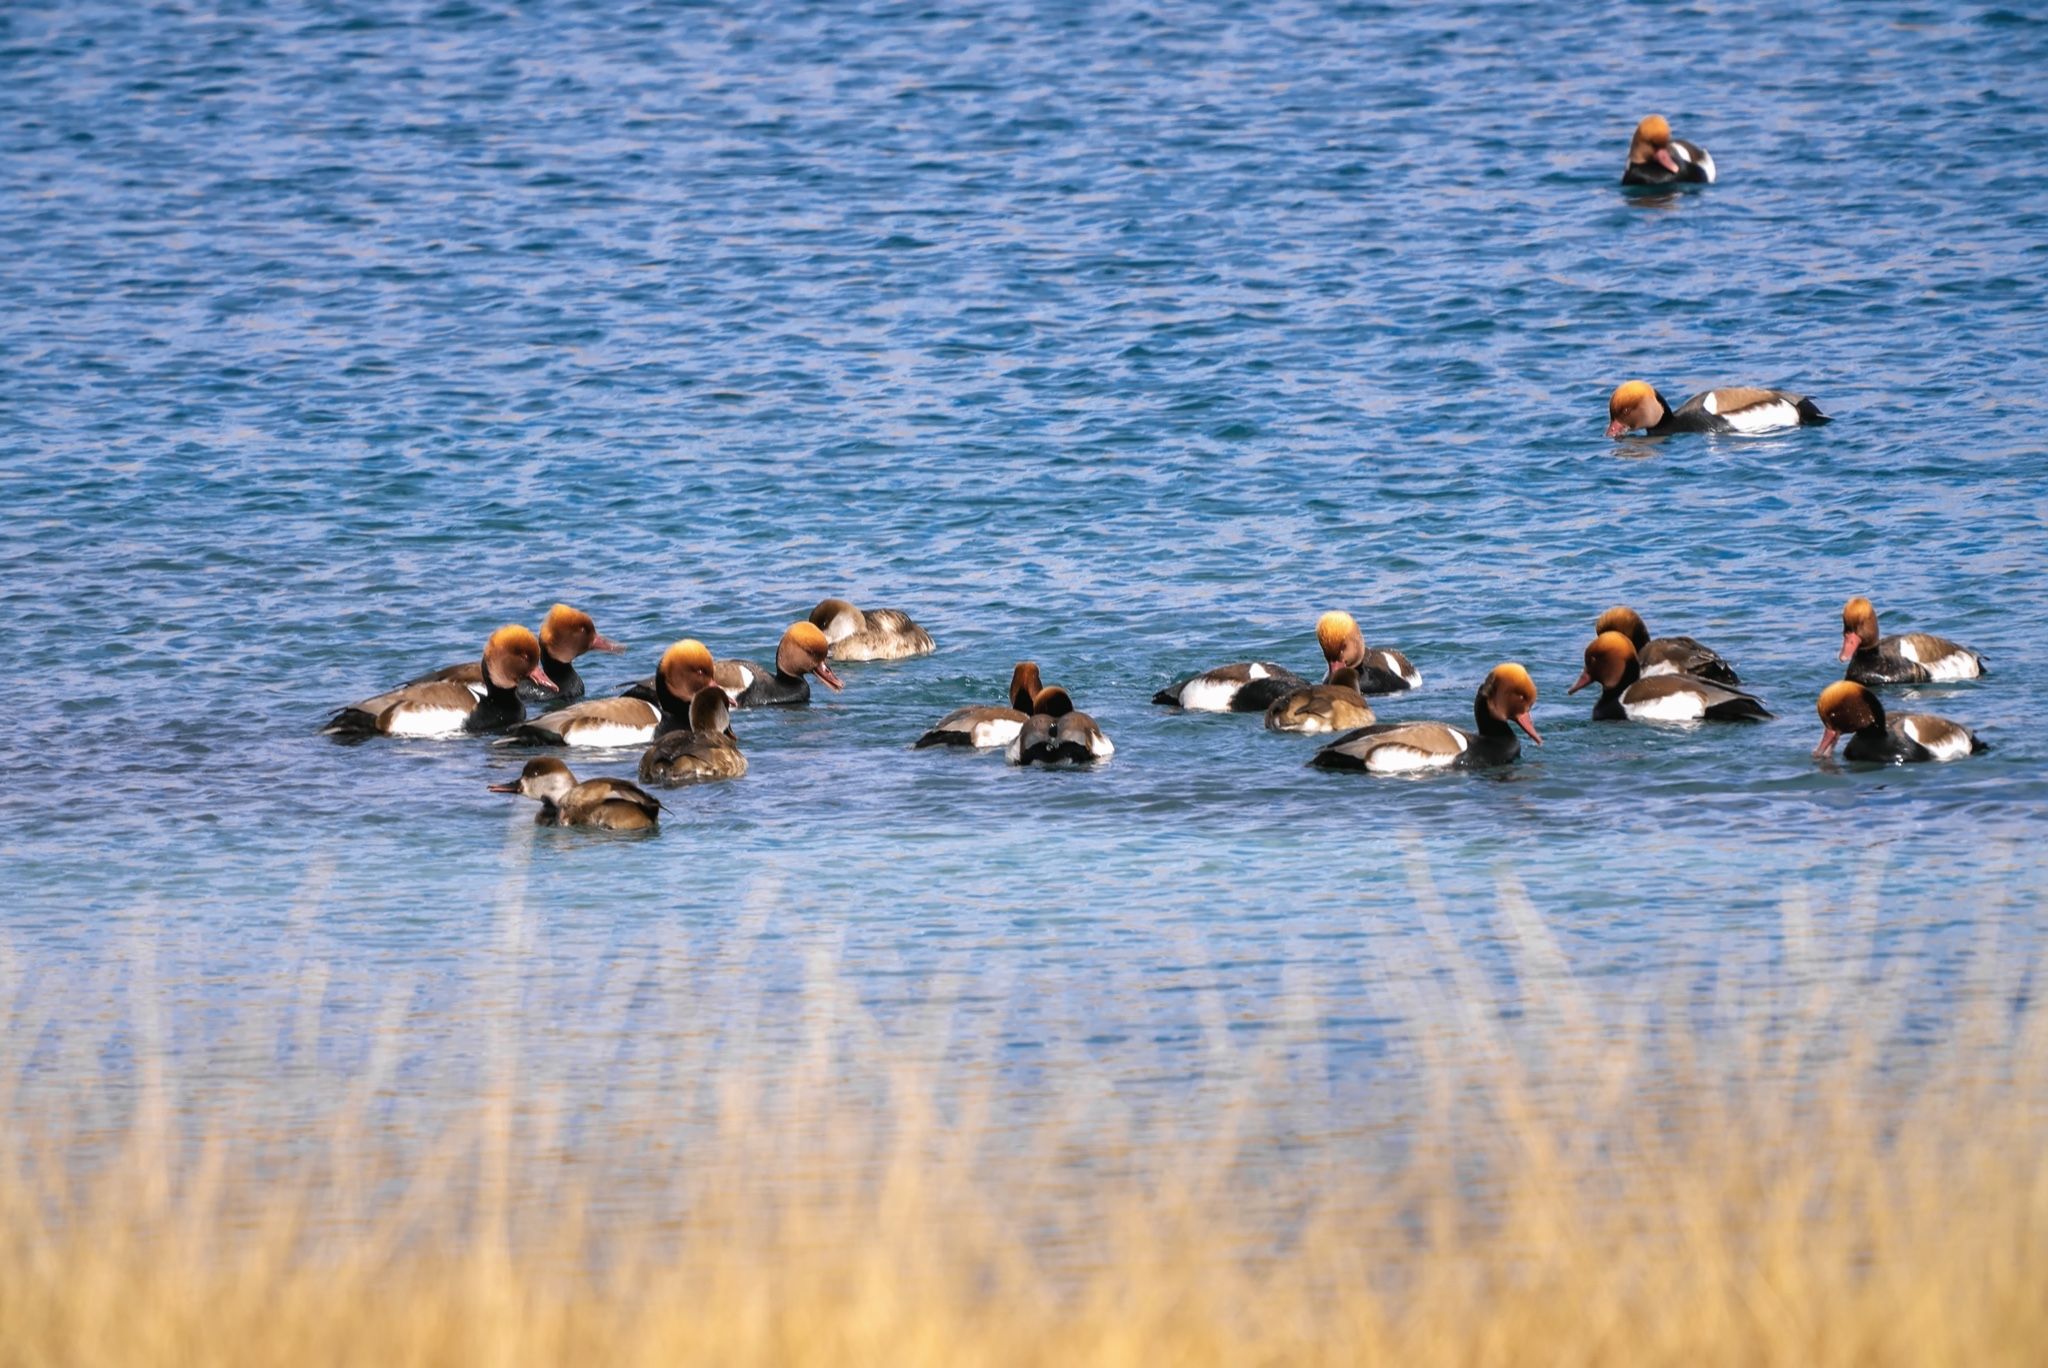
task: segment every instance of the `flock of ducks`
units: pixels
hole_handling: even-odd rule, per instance
[[[585,612],[557,603],[536,632],[510,624],[491,634],[478,661],[445,667],[336,712],[323,730],[336,738],[500,736],[500,745],[566,749],[643,747],[636,783],[608,777],[581,781],[554,755],[532,759],[515,781],[489,788],[538,800],[540,823],[641,831],[656,827],[663,804],[641,785],[670,787],[743,776],[748,764],[729,723],[732,710],[808,704],[813,679],[835,692],[844,687],[830,662],[902,660],[934,651],[932,637],[900,610],[863,610],[833,597],[784,630],[770,662],[718,658],[698,639],[678,640],[662,654],[653,673],[612,697],[589,698],[574,662],[590,652],[620,652]],[[1320,768],[1395,775],[1496,766],[1518,759],[1521,735],[1543,744],[1532,718],[1538,687],[1522,664],[1506,661],[1488,672],[1474,696],[1472,729],[1434,721],[1379,722],[1369,700],[1418,688],[1422,675],[1399,650],[1368,648],[1353,616],[1329,611],[1315,625],[1326,672],[1317,683],[1269,661],[1238,661],[1186,676],[1156,693],[1154,703],[1186,711],[1260,713],[1272,731],[1335,735],[1308,762]],[[1858,596],[1842,610],[1844,678],[1823,691],[1816,705],[1824,730],[1814,755],[1829,755],[1844,735],[1850,761],[1892,763],[1954,760],[1986,749],[1968,728],[1924,713],[1887,714],[1874,688],[1974,679],[1985,673],[1981,655],[1924,632],[1883,638],[1870,600]],[[1598,685],[1593,719],[1685,723],[1763,719],[1772,715],[1721,655],[1689,636],[1652,637],[1638,613],[1618,606],[1599,616],[1571,694]],[[1046,684],[1035,661],[1015,665],[1005,703],[962,707],[940,719],[915,742],[917,748],[1001,749],[1015,765],[1090,766],[1114,755],[1114,743],[1062,687]],[[1773,389],[1734,386],[1705,390],[1673,406],[1650,382],[1630,379],[1610,395],[1608,434],[1757,433],[1831,421],[1811,398]],[[1621,183],[1635,188],[1714,183],[1717,169],[1707,149],[1673,136],[1666,118],[1652,114],[1636,127]],[[529,720],[527,703],[546,708]]]
[[[555,755],[530,760],[516,781],[489,787],[538,800],[541,824],[642,831],[656,827],[663,804],[644,786],[671,787],[743,776],[748,762],[730,725],[733,710],[808,704],[813,679],[836,692],[844,687],[830,660],[900,660],[932,653],[933,638],[901,611],[862,612],[843,599],[828,599],[783,633],[771,663],[717,658],[700,640],[682,639],[664,650],[653,674],[610,697],[588,698],[575,663],[584,653],[620,651],[582,611],[557,603],[536,632],[510,624],[491,634],[478,661],[447,667],[336,712],[322,731],[346,742],[378,737],[449,738],[495,734],[501,746],[558,749],[644,748],[635,782],[609,777],[582,781]],[[1314,632],[1326,669],[1315,683],[1270,660],[1237,661],[1185,676],[1155,693],[1153,703],[1187,712],[1258,713],[1273,731],[1333,735],[1307,762],[1314,767],[1387,775],[1500,766],[1520,757],[1520,735],[1543,744],[1532,717],[1539,690],[1524,665],[1504,661],[1487,674],[1474,696],[1471,729],[1436,721],[1378,721],[1372,700],[1417,689],[1423,677],[1401,651],[1369,648],[1351,614],[1334,610],[1321,615]],[[1887,714],[1874,688],[1966,680],[1986,673],[1979,653],[1928,633],[1881,636],[1874,606],[1859,596],[1843,607],[1841,658],[1848,668],[1817,700],[1823,731],[1815,756],[1828,755],[1845,735],[1849,761],[1894,763],[1954,760],[1986,749],[1968,727],[1923,713]],[[1652,637],[1639,613],[1619,605],[1600,615],[1570,694],[1598,685],[1593,719],[1685,723],[1763,719],[1773,716],[1718,652],[1689,636]],[[1091,766],[1115,754],[1114,743],[1063,687],[1046,684],[1035,661],[1015,664],[1005,703],[962,707],[940,718],[914,746],[1003,752],[1012,765]],[[560,703],[529,719],[528,700]]]

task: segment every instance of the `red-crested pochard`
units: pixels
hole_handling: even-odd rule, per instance
[[[811,612],[807,620],[826,634],[832,659],[843,661],[882,661],[909,658],[934,652],[932,637],[901,610],[878,609],[865,612],[844,599],[829,598],[820,602]]]
[[[1273,702],[1265,712],[1265,727],[1271,730],[1312,734],[1332,733],[1371,725],[1376,720],[1371,706],[1358,687],[1358,671],[1350,665],[1332,665],[1329,681],[1294,691]]]
[[[1573,694],[1596,682],[1602,689],[1591,715],[1594,720],[1623,720],[1664,722],[1763,719],[1772,717],[1758,698],[1725,685],[1683,674],[1644,676],[1634,644],[1619,632],[1609,631],[1599,635],[1585,648],[1583,672],[1566,693]]]
[[[1602,613],[1595,623],[1596,635],[1612,632],[1628,637],[1636,649],[1642,673],[1645,677],[1669,674],[1682,674],[1723,684],[1735,685],[1741,682],[1734,668],[1718,653],[1690,636],[1651,637],[1643,620],[1631,607],[1615,606]]]
[[[599,634],[590,615],[557,602],[545,617],[538,632],[541,653],[540,670],[554,684],[552,693],[531,681],[522,681],[519,692],[526,702],[573,702],[585,696],[585,685],[572,662],[587,652],[621,653],[626,647]],[[467,662],[438,670],[408,682],[421,683],[444,680],[467,684],[481,683],[481,665],[476,662]]]
[[[1848,663],[1844,679],[1868,685],[1918,684],[1976,679],[1987,673],[1985,660],[1977,652],[1941,637],[1917,632],[1880,638],[1876,612],[1869,599],[1858,596],[1846,602],[1842,615],[1843,638],[1839,659]]]
[[[541,650],[536,636],[524,626],[506,625],[494,632],[486,642],[478,669],[479,682],[432,681],[412,683],[337,711],[321,730],[343,740],[358,740],[379,735],[424,738],[445,738],[499,731],[522,721],[525,712],[517,687],[527,678],[548,689],[553,685],[540,670]]]
[[[1475,732],[1438,722],[1377,723],[1351,732],[1320,748],[1308,763],[1317,768],[1399,774],[1496,766],[1513,762],[1520,755],[1520,743],[1512,728],[1517,727],[1538,745],[1543,744],[1531,717],[1538,691],[1527,671],[1516,662],[1498,664],[1484,679],[1474,698]]]
[[[782,634],[772,671],[751,660],[718,660],[714,678],[735,709],[808,704],[812,693],[806,675],[813,675],[832,690],[839,691],[844,685],[826,662],[830,648],[824,632],[808,620],[793,624]]]
[[[1115,747],[1090,715],[1075,710],[1066,690],[1054,687],[1041,690],[1034,698],[1032,712],[1006,749],[1006,759],[1012,765],[1083,766],[1106,760],[1114,754]]]
[[[643,831],[655,829],[663,804],[632,782],[602,777],[580,782],[559,758],[542,757],[528,761],[516,782],[489,785],[490,792],[523,795],[541,802],[536,824],[556,826],[588,826],[615,831]]]
[[[1354,618],[1346,612],[1332,611],[1321,614],[1316,627],[1316,635],[1327,665],[1326,680],[1333,683],[1338,669],[1349,668],[1357,674],[1356,689],[1364,695],[1382,695],[1418,688],[1422,682],[1421,674],[1400,651],[1387,648],[1367,648]]]
[[[1658,391],[1646,381],[1633,380],[1620,385],[1611,395],[1608,437],[1617,439],[1637,429],[1650,436],[1692,432],[1753,434],[1805,425],[1819,425],[1832,421],[1811,398],[1773,389],[1735,387],[1715,389],[1695,394],[1673,409]]]
[[[989,749],[1006,746],[1017,734],[1030,714],[1035,696],[1042,686],[1039,669],[1033,661],[1021,661],[1015,665],[1009,687],[1010,704],[1006,707],[985,705],[961,707],[946,715],[916,741],[914,748],[948,747]]]
[[[1890,764],[1954,760],[1989,749],[1966,727],[1929,714],[1903,714],[1888,718],[1878,697],[1860,682],[1845,680],[1830,684],[1819,696],[1817,708],[1824,730],[1814,756],[1827,756],[1844,733],[1851,737],[1843,754],[1850,761]]]
[[[662,655],[651,686],[652,700],[629,696],[586,700],[540,716],[513,729],[501,744],[591,747],[644,746],[666,731],[688,728],[691,701],[711,685],[714,666],[711,652],[701,641],[686,638],[671,645]]]
[[[1632,138],[1622,182],[1623,186],[1666,186],[1682,183],[1712,184],[1717,177],[1712,156],[1700,146],[1672,136],[1668,121],[1662,115],[1649,115],[1640,121]]]
[[[1277,698],[1306,686],[1308,682],[1282,666],[1270,662],[1254,661],[1228,664],[1183,678],[1154,694],[1153,703],[1201,712],[1264,712]]]
[[[701,781],[740,777],[746,773],[747,762],[730,727],[730,703],[721,689],[705,688],[690,702],[688,727],[670,731],[656,739],[643,755],[637,773],[642,782],[672,787]]]

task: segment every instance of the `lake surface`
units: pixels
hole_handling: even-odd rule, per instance
[[[422,6],[13,4],[0,13],[0,600],[14,633],[0,930],[41,1041],[102,1040],[145,963],[179,1040],[318,979],[319,1070],[347,1073],[387,994],[406,993],[421,1040],[465,1041],[486,1009],[475,966],[516,958],[536,1043],[565,1079],[609,1066],[628,1047],[639,966],[662,954],[773,995],[822,952],[883,1024],[947,1000],[999,1059],[1059,1055],[1170,1098],[1216,1032],[1312,1039],[1338,1086],[1370,1082],[1389,1001],[1449,949],[1505,973],[1503,912],[1523,889],[1578,983],[1615,1008],[1670,987],[1780,982],[1808,971],[1788,924],[1941,1005],[1970,990],[1973,957],[2021,962],[2042,950],[2048,347],[2048,25],[2011,9],[1838,6],[1792,25],[1744,9],[1453,5],[1159,9],[1124,4],[709,8],[457,3]],[[335,745],[315,733],[332,708],[476,651],[490,629],[570,601],[632,651],[583,663],[602,694],[685,634],[754,658],[828,592],[913,612],[942,648],[925,660],[843,667],[847,688],[807,709],[737,714],[747,778],[676,794],[656,840],[535,830],[531,805],[486,793],[522,759],[477,742]],[[1466,722],[1479,678],[1507,658],[1535,673],[1544,738],[1510,773],[1384,782],[1305,769],[1314,741],[1149,704],[1176,674],[1253,655],[1316,668],[1315,616],[1338,606],[1418,663],[1427,684],[1380,715]],[[1876,599],[1886,631],[1937,630],[1986,653],[1991,677],[1912,698],[1981,731],[1991,755],[1888,773],[1815,764],[1815,694],[1838,673],[1838,611],[1853,592]],[[1617,601],[1719,647],[1780,715],[1773,723],[1694,730],[1592,724],[1570,685],[1596,613]],[[950,707],[995,699],[1027,656],[1096,715],[1119,749],[1098,773],[1049,775],[909,744]],[[1605,396],[1638,375],[1675,399],[1711,384],[1778,384],[1818,396],[1834,425],[1757,439],[1605,440]],[[1629,198],[1615,184],[1634,120],[1656,110],[1714,153],[1723,182],[1703,193]],[[631,774],[631,753],[571,758],[580,773]],[[611,1029],[558,1031],[605,1000]]]

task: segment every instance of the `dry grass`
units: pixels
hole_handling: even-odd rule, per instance
[[[139,1075],[117,1106],[75,1084],[49,1091],[22,1073],[3,1113],[24,1118],[0,1144],[0,1362],[24,1364],[1615,1364],[2033,1364],[2048,1356],[2048,1031],[2039,1012],[2013,1012],[2013,981],[1974,984],[1934,1045],[1886,1045],[1900,1012],[1886,986],[1835,974],[1804,975],[1735,1031],[1676,1030],[1666,1003],[1598,1013],[1573,984],[1540,921],[1509,884],[1501,905],[1519,968],[1512,1000],[1448,947],[1433,976],[1406,976],[1404,1069],[1381,1092],[1331,1091],[1321,1065],[1282,1040],[1239,1052],[1181,1113],[1123,1105],[1073,1060],[1029,1106],[1008,1096],[999,1070],[961,1066],[957,1046],[917,1051],[878,1027],[824,967],[801,998],[802,1038],[785,1048],[669,1038],[672,1065],[592,1107],[589,1081],[549,1072],[510,1031],[493,1042],[471,1087],[437,1086],[431,1116],[404,1105],[402,1012],[383,1052],[295,1090],[180,1080],[141,1008]],[[16,1019],[6,1039],[34,1039],[37,1022]]]

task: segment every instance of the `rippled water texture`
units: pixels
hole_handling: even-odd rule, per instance
[[[3,929],[59,1015],[95,1012],[117,944],[155,939],[177,1000],[201,1009],[255,995],[308,955],[354,981],[443,973],[498,936],[492,907],[523,879],[534,967],[566,1006],[642,944],[825,937],[871,1007],[968,993],[1005,1049],[1085,1042],[1114,1074],[1152,1078],[1210,1002],[1247,1032],[1310,990],[1339,1070],[1367,1067],[1376,994],[1440,893],[1448,934],[1484,958],[1503,874],[1525,885],[1574,971],[1610,990],[1779,962],[1788,892],[1824,926],[1865,907],[1878,955],[1943,990],[1975,946],[2038,949],[2041,873],[2044,314],[2047,26],[2009,10],[1841,6],[1794,24],[1743,9],[1505,6],[1215,8],[988,4],[716,10],[649,5],[9,5],[0,11],[1,603],[12,632]],[[928,660],[846,667],[847,690],[807,710],[738,716],[749,776],[677,796],[658,840],[534,831],[529,806],[484,792],[512,763],[479,742],[335,746],[314,734],[329,708],[475,651],[489,629],[570,600],[633,650],[588,663],[602,692],[684,634],[757,658],[820,596],[909,609],[942,644]],[[1547,744],[1507,775],[1377,783],[1303,768],[1311,743],[1148,703],[1177,672],[1256,654],[1311,668],[1315,614],[1335,606],[1414,658],[1428,684],[1381,715],[1467,720],[1477,680],[1502,658],[1531,666]],[[1887,630],[1934,629],[1983,650],[1993,675],[1918,700],[1983,731],[1991,756],[1891,773],[1816,767],[1814,694],[1834,676],[1840,602],[1876,598]],[[1683,731],[1591,724],[1569,685],[1595,614],[1618,601],[1724,650],[1781,715],[1766,725]],[[1026,655],[1094,712],[1120,748],[1101,773],[1048,775],[908,746],[945,709],[995,697]],[[1764,439],[1605,440],[1605,395],[1635,375],[1677,397],[1716,383],[1780,384],[1818,395],[1835,424]],[[1652,109],[1714,152],[1723,183],[1704,193],[1630,199],[1616,185],[1631,126]],[[631,754],[576,764],[626,774]]]

